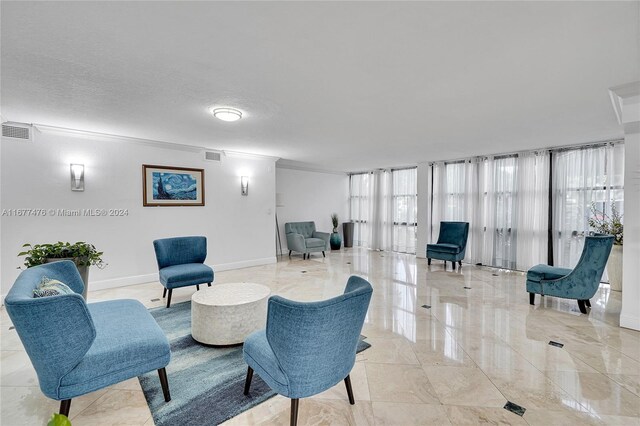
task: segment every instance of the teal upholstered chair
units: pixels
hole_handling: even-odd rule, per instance
[[[581,257],[574,269],[550,266],[542,264],[534,266],[527,273],[526,289],[530,296],[530,304],[534,305],[536,294],[577,300],[580,310],[583,314],[587,313],[586,306],[591,307],[589,299],[593,297],[597,290],[613,244],[614,236],[598,234],[586,237]]]
[[[296,425],[299,398],[305,398],[325,391],[344,379],[350,403],[355,404],[349,375],[354,365],[357,345],[372,294],[372,286],[365,280],[356,276],[351,276],[342,295],[327,300],[309,303],[292,301],[275,295],[269,298],[266,329],[251,334],[244,343],[243,355],[248,367],[244,393],[248,394],[254,370],[275,392],[291,399],[291,425]]]
[[[315,222],[310,221],[306,222],[291,222],[285,224],[285,231],[290,257],[292,251],[303,253],[303,259],[314,252],[321,252],[325,256],[324,252],[328,246],[330,237],[330,233],[320,232],[316,231]]]
[[[157,369],[166,402],[171,400],[165,368],[170,360],[170,348],[167,338],[144,306],[136,300],[114,300],[87,304],[82,296],[84,285],[74,263],[70,261],[62,261],[29,268],[22,272],[6,296],[5,306],[37,374],[41,390],[48,397],[61,402],[60,413],[68,416],[72,399]],[[74,293],[34,298],[33,291],[40,283],[43,277],[58,280],[67,285]]]
[[[432,259],[444,260],[446,269],[446,262],[451,260],[454,270],[456,261],[462,267],[462,258],[464,260],[469,230],[469,222],[448,222],[444,221],[440,223],[439,237],[436,244],[427,244],[426,255],[429,266]]]
[[[168,295],[166,307],[170,307],[172,292],[174,288],[196,285],[197,290],[199,290],[199,284],[207,283],[210,287],[214,277],[214,273],[211,267],[204,264],[207,254],[207,241],[205,236],[192,236],[161,239],[153,241],[159,272],[159,281],[164,286],[163,299]]]

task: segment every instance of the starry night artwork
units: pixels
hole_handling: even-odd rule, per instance
[[[144,206],[204,206],[204,169],[190,169],[174,167],[143,165],[144,189]]]

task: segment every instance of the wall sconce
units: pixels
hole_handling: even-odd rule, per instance
[[[243,196],[247,196],[248,194],[248,176],[241,176],[241,193]]]
[[[84,164],[70,164],[71,184],[71,191],[84,191]]]

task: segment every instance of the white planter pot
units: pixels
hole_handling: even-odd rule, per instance
[[[607,266],[607,271],[611,290],[616,291],[622,291],[622,273],[623,251],[623,245],[613,245],[608,261]]]

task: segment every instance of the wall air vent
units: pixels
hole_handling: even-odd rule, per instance
[[[211,161],[221,161],[221,153],[212,151],[205,151],[205,159]]]
[[[2,123],[2,137],[12,139],[19,140],[32,141],[32,130],[31,126],[27,125],[20,124],[14,123]]]

